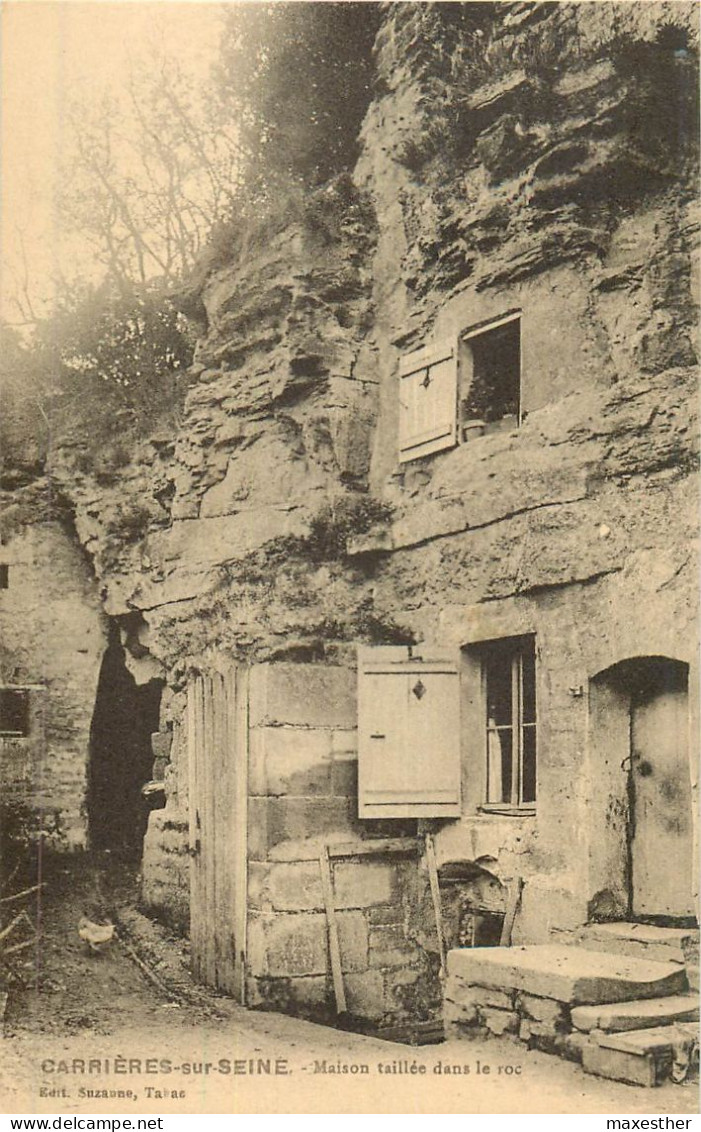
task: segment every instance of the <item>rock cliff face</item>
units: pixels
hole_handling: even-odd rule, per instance
[[[56,452],[53,475],[76,502],[79,536],[93,558],[104,589],[107,612],[118,617],[138,608],[153,628],[149,648],[169,669],[178,660],[224,646],[234,655],[274,653],[295,634],[310,636],[309,623],[324,621],[324,610],[308,611],[316,592],[335,584],[338,570],[320,565],[335,556],[335,546],[317,548],[318,567],[301,566],[313,516],[331,537],[337,509],[343,522],[366,527],[381,508],[356,501],[368,482],[370,425],[376,414],[377,385],[372,352],[365,342],[371,316],[369,271],[377,232],[371,203],[347,178],[341,178],[294,210],[277,232],[252,233],[230,252],[233,260],[208,277],[197,298],[206,314],[207,330],[198,346],[182,417],[176,436],[158,434],[141,443],[131,462],[107,489],[89,476],[77,475],[72,451]]]
[[[362,153],[356,170],[288,210],[274,227],[247,233],[225,248],[184,306],[203,321],[184,411],[176,431],[142,440],[111,486],[79,471],[71,448],[52,452],[50,476],[74,509],[77,534],[93,565],[105,612],[122,626],[128,664],[137,681],[165,680],[161,725],[174,739],[166,767],[167,808],[151,819],[144,862],[150,903],[179,922],[186,920],[186,775],[181,723],[188,672],[223,668],[231,661],[353,665],[356,644],[432,640],[461,647],[467,660],[480,641],[536,632],[544,672],[539,704],[542,744],[537,826],[526,817],[485,819],[475,776],[465,762],[463,818],[437,832],[438,863],[482,860],[498,878],[528,876],[515,936],[533,941],[583,920],[597,901],[619,911],[625,882],[611,878],[613,849],[590,854],[586,832],[598,814],[609,829],[607,785],[588,761],[585,701],[571,693],[626,656],[693,658],[696,508],[695,338],[697,52],[695,8],[689,4],[399,4],[388,5],[376,45],[376,91],[362,130]],[[421,344],[451,339],[514,310],[520,313],[521,424],[511,422],[422,460],[398,462],[398,369],[402,355]],[[475,704],[466,704],[465,733],[482,728]]]
[[[396,5],[389,8],[376,45],[377,93],[363,127],[363,152],[354,181],[343,177],[282,217],[276,229],[249,233],[219,255],[230,260],[209,274],[197,298],[207,318],[178,434],[151,436],[107,490],[76,471],[69,451],[54,453],[53,475],[75,504],[79,537],[93,559],[112,616],[139,609],[153,629],[148,646],[166,668],[215,646],[243,656],[275,655],[287,646],[315,650],[358,636],[359,619],[373,620],[376,564],[348,562],[345,543],[397,508],[391,545],[400,551],[514,516],[514,543],[530,509],[566,508],[573,529],[576,509],[619,475],[633,492],[635,476],[687,467],[694,434],[683,417],[688,366],[694,362],[690,264],[697,227],[693,206],[695,60],[693,11],[686,5],[469,5]],[[396,359],[414,343],[479,322],[510,307],[530,308],[524,348],[526,425],[515,434],[484,440],[477,461],[468,446],[408,470],[399,489],[396,472]],[[523,561],[499,582],[482,559],[486,597],[574,579],[566,548],[558,577],[553,538],[532,577]],[[582,577],[621,567],[614,548],[630,545],[621,537],[598,544]],[[383,601],[382,618],[405,604]],[[487,489],[497,468],[500,492]]]

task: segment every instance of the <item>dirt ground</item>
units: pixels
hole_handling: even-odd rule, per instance
[[[249,1011],[196,985],[189,975],[187,945],[134,910],[134,880],[123,872],[96,872],[83,865],[57,865],[45,872],[46,887],[39,906],[40,939],[23,988],[12,988],[6,1010],[0,1084],[1,1111],[8,1113],[74,1113],[149,1114],[221,1112],[226,1113],[648,1113],[681,1114],[697,1112],[698,1098],[695,1086],[667,1084],[652,1091],[589,1077],[577,1066],[506,1040],[454,1041],[416,1048],[345,1032],[275,1014]],[[80,914],[114,917],[119,935],[104,953],[93,956],[77,934]]]

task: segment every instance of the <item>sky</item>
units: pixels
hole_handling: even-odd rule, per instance
[[[66,139],[66,107],[81,92],[90,101],[98,101],[106,91],[121,92],[127,82],[130,66],[139,64],[153,39],[175,55],[190,74],[205,78],[216,53],[223,5],[190,0],[189,4],[167,0],[127,0],[118,4],[108,0],[3,0],[0,10],[0,315],[14,322],[19,319],[11,298],[23,279],[26,259],[27,282],[35,301],[50,297],[55,270],[85,253],[74,240],[62,238],[55,205],[60,176],[60,155]]]

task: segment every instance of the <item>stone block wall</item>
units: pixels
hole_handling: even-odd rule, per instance
[[[447,1037],[459,1038],[479,1034],[510,1038],[527,1046],[559,1054],[571,1060],[581,1061],[583,1048],[588,1036],[576,1031],[572,1022],[570,1005],[552,998],[530,994],[507,987],[497,988],[468,983],[453,974],[447,981],[444,1009],[444,1024]]]
[[[248,998],[250,1005],[281,1009],[321,1018],[333,1017],[334,1003],[328,948],[328,932],[319,859],[323,846],[329,846],[347,1010],[359,1020],[378,1025],[431,1017],[438,1007],[437,944],[425,919],[425,879],[418,853],[353,856],[353,846],[383,835],[397,836],[396,822],[389,829],[357,819],[356,676],[350,669],[318,665],[267,664],[251,669],[250,723],[248,922]]]
[[[189,827],[187,814],[179,813],[169,806],[168,810],[155,810],[151,812],[144,842],[141,899],[143,908],[185,935],[189,928],[189,857],[188,853]]]
[[[0,738],[0,784],[6,806],[15,811],[17,819],[42,832],[46,847],[75,849],[86,846],[85,796],[90,732],[100,665],[106,644],[106,625],[100,607],[97,589],[84,556],[68,532],[57,522],[40,522],[15,531],[0,548],[0,560],[9,566],[8,587],[0,591],[0,684],[28,687],[30,722],[27,738]]]

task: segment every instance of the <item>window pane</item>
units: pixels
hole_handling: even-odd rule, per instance
[[[535,802],[536,798],[536,730],[535,725],[522,727],[522,802],[527,803]]]
[[[488,659],[486,666],[487,700],[487,726],[510,726],[512,722],[512,676],[511,665],[509,657],[504,655],[498,655]]]
[[[24,736],[28,735],[29,729],[28,694],[24,690],[0,688],[0,733]]]
[[[513,743],[513,737],[510,729],[497,731],[491,730],[487,732],[488,756],[488,791],[487,802],[492,803],[511,803],[511,786]]]
[[[487,775],[486,801],[491,804],[532,805],[536,797],[536,696],[535,641],[531,635],[491,641],[482,646],[482,658],[486,711]]]
[[[520,403],[520,320],[516,319],[493,330],[487,330],[469,341],[473,359],[473,380],[468,399],[470,415],[479,415],[487,422],[499,420],[508,415],[518,415]]]
[[[535,661],[533,641],[525,645],[522,657],[523,689],[523,723],[535,723],[536,719]]]

